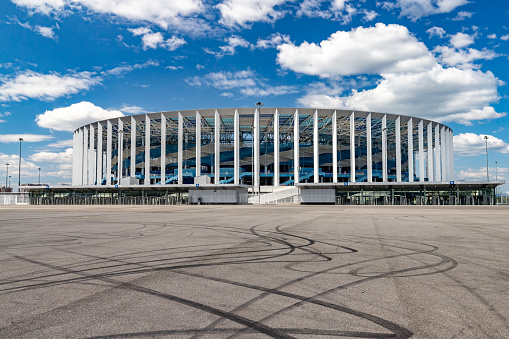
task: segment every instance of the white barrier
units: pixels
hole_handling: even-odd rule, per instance
[[[0,205],[28,205],[29,203],[29,193],[11,193],[3,192],[1,193],[0,194]]]

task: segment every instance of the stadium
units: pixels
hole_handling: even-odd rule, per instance
[[[361,111],[305,108],[257,108],[206,109],[163,112],[134,115],[94,122],[78,128],[73,134],[73,168],[72,187],[50,187],[32,190],[33,203],[74,203],[163,204],[175,202],[198,203],[255,203],[266,204],[289,203],[316,204],[491,204],[496,183],[480,182],[454,182],[453,131],[446,125],[429,120],[403,115]]]

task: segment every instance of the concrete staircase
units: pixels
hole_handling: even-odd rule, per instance
[[[272,192],[261,193],[260,200],[258,196],[255,196],[248,199],[248,203],[253,204],[300,204],[300,189],[297,187],[290,186],[292,187],[274,187]]]

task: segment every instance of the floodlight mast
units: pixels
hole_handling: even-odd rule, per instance
[[[8,174],[9,168],[9,163],[6,163],[6,188],[8,188],[8,176],[9,178]]]

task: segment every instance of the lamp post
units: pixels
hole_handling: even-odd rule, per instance
[[[8,186],[10,186],[11,178],[11,176],[8,176]]]
[[[258,198],[260,206],[261,204],[261,194],[260,189],[261,185],[260,178],[261,177],[260,172],[260,168],[258,168]],[[263,103],[259,102],[256,102],[257,109],[259,110],[259,114],[261,111],[261,106],[263,106]],[[258,122],[258,129],[256,132],[259,136],[260,124],[258,120]],[[260,165],[258,162],[258,167],[260,167]],[[259,153],[256,155],[259,156]]]
[[[39,166],[38,171],[38,185],[40,185],[40,175],[41,171],[40,173],[41,169]]]
[[[6,188],[8,188],[8,173],[9,163],[7,163],[6,166],[7,170],[6,168]]]
[[[497,183],[498,179],[498,163],[499,162],[495,161],[496,171],[496,180],[495,180]],[[497,200],[496,196],[497,192],[497,188],[495,185],[495,203]],[[501,199],[502,201],[502,196]]]
[[[19,161],[18,178],[18,192],[20,192],[20,181],[21,165],[21,160],[22,152],[21,154],[22,149],[21,147],[23,139],[24,138],[19,138],[20,146],[19,157]]]
[[[489,170],[488,153],[488,146],[487,142],[488,140],[488,136],[486,135],[484,136],[486,148],[486,156],[487,170],[486,168],[487,174],[487,180],[489,183]]]

